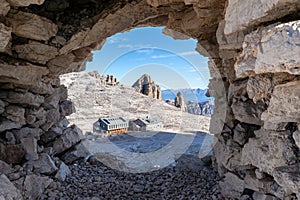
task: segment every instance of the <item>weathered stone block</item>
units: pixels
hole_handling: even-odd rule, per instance
[[[61,181],[65,181],[66,177],[70,175],[71,173],[71,172],[68,166],[63,162],[61,162],[60,166],[55,176],[55,178]]]
[[[276,181],[280,185],[284,188],[287,194],[290,194],[291,192],[291,191],[296,194],[298,199],[300,198],[300,164],[298,163],[293,165],[287,166],[282,166],[275,169],[274,170],[273,175]]]
[[[45,0],[7,0],[11,5],[12,6],[29,6],[31,4],[35,4],[39,5],[43,4]]]
[[[76,112],[75,106],[74,106],[73,102],[69,100],[64,100],[66,101],[62,101],[59,105],[60,107],[60,111],[63,116],[67,116],[71,115],[71,114]]]
[[[47,177],[43,177],[36,175],[32,174],[34,175],[27,175],[24,182],[25,198],[31,200],[38,199],[40,196],[44,191],[53,181],[53,180]]]
[[[241,78],[256,74],[269,73],[282,72],[286,72],[292,74],[299,75],[300,73],[299,67],[300,63],[300,47],[299,43],[300,39],[300,21],[296,21],[278,25],[272,25],[255,31],[251,33],[246,36],[243,45],[243,50],[241,54],[237,57],[237,61],[235,65],[236,74],[238,78]]]
[[[0,11],[0,15],[4,16],[9,12],[10,8],[10,7],[9,3],[5,0],[0,0],[0,4],[1,6]]]
[[[282,17],[290,13],[297,11],[300,7],[300,2],[297,0],[270,0],[266,1],[256,0],[249,1],[239,0],[229,0],[228,6],[226,10],[225,19],[226,22],[225,27],[225,31],[224,29],[225,34],[229,34],[249,28],[256,26],[261,23],[277,19]]]
[[[18,36],[35,40],[41,40],[45,41],[49,40],[52,36],[55,36],[58,30],[58,29],[57,25],[56,25],[48,19],[31,13],[27,13],[19,11],[15,13],[9,13],[8,15],[8,19],[11,24],[12,30],[12,32]]]
[[[89,152],[83,144],[81,141],[80,143],[73,147],[75,148],[70,151],[66,152],[61,158],[65,163],[70,164],[75,161],[77,160],[86,158],[86,157],[91,154]]]
[[[23,145],[5,145],[1,143],[0,144],[0,160],[2,160],[10,164],[17,164],[21,163],[25,154],[25,152],[22,146]]]
[[[68,149],[77,143],[81,140],[82,133],[79,128],[74,125],[72,125],[72,126],[64,130],[63,134],[54,141],[53,146],[54,153],[57,154],[61,153],[66,150]]]
[[[229,172],[225,174],[225,178],[220,182],[221,192],[223,196],[227,198],[240,199],[245,187],[245,184],[243,180],[236,175],[232,173]]]
[[[292,122],[300,122],[300,81],[293,81],[295,82],[291,82],[284,84],[278,85],[274,88],[269,105],[268,109],[262,115],[262,120],[273,123]]]
[[[8,94],[8,98],[5,100],[8,101],[10,103],[15,103],[27,106],[38,107],[44,102],[44,97],[39,95],[35,95],[29,92],[24,93],[14,92],[9,92]]]
[[[265,109],[263,104],[260,103],[254,104],[253,101],[249,100],[244,102],[242,101],[235,101],[232,105],[232,110],[235,117],[238,120],[245,123],[257,125],[263,125],[263,123],[261,119],[261,115]]]
[[[271,175],[273,174],[273,170],[277,167],[284,166],[295,161],[296,157],[292,149],[289,144],[292,141],[289,141],[288,136],[290,135],[289,131],[284,131],[278,132],[261,129],[255,132],[256,138],[250,138],[248,144],[247,142],[242,150],[242,163],[246,165],[250,164],[257,167],[263,172],[265,172]]]
[[[14,185],[3,173],[1,176],[0,174],[0,199],[7,200],[22,199],[21,193],[20,192]]]
[[[5,83],[13,83],[17,84],[21,86],[25,86],[26,87],[35,85],[41,78],[41,77],[45,75],[49,72],[47,68],[46,67],[42,67],[29,64],[17,65],[11,65],[7,63],[0,63],[0,82]]]
[[[12,28],[6,26],[2,23],[0,23],[0,39],[1,37],[0,44],[0,52],[6,52],[7,49],[10,41],[11,40],[11,36]]]
[[[32,137],[28,138],[23,138],[21,139],[21,143],[26,153],[25,157],[27,161],[28,160],[30,161],[33,160],[37,160],[38,158],[38,148],[37,139],[36,139]]]
[[[14,49],[18,55],[18,57],[29,61],[34,62],[41,64],[46,64],[47,62],[48,61],[52,59],[56,56],[58,55],[58,50],[54,47],[38,42],[34,41],[29,41],[29,43],[28,44],[18,45],[14,46],[13,50]]]
[[[43,154],[40,154],[38,160],[29,162],[26,164],[34,166],[33,167],[33,171],[37,173],[48,175],[49,175],[57,171],[58,168],[56,167],[55,163],[49,155],[45,153],[41,153]]]

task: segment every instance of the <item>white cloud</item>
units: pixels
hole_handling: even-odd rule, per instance
[[[119,43],[126,42],[129,40],[126,38],[112,37],[113,38],[109,38],[107,42],[110,44],[114,44]]]
[[[157,55],[152,56],[151,58],[155,59],[166,58],[172,57],[183,56],[199,55],[199,53],[195,51],[188,51],[186,52],[182,52],[174,54]]]
[[[122,48],[127,49],[135,49],[142,48],[151,47],[151,45],[149,44],[119,44],[117,47],[117,48],[122,49]]]

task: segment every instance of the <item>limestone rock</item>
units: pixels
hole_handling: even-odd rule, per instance
[[[57,33],[58,29],[57,25],[56,25],[48,19],[31,13],[27,13],[19,11],[20,12],[14,13],[10,13],[8,14],[9,18],[8,19],[11,24],[13,33],[21,37],[27,38],[35,40],[41,40],[46,41],[48,40]]]
[[[46,117],[45,121],[46,120],[43,124],[41,128],[45,131],[48,131],[52,126],[58,122],[59,122],[60,118],[60,115],[59,108],[53,108],[55,109],[48,110],[46,113]]]
[[[76,56],[75,54],[71,52],[72,53],[61,55],[55,58],[50,60],[47,64],[48,67],[51,73],[59,75],[61,74],[68,73],[76,71],[81,71],[85,69],[85,65],[86,61],[90,60],[90,57],[88,56],[84,58],[81,59],[77,57]]]
[[[276,199],[275,196],[278,198],[280,199],[284,199],[285,195],[285,193],[282,187],[281,187],[275,182],[273,178],[268,177],[263,179],[256,179],[256,177],[255,173],[249,172],[248,172],[245,177],[244,179],[245,185],[246,188],[259,192],[263,194],[270,194],[274,195],[273,197]]]
[[[255,31],[247,35],[244,42],[243,47],[243,51],[238,57],[235,66],[236,73],[237,77],[242,78],[251,75],[256,74],[282,72],[286,72],[292,74],[299,75],[300,73],[299,69],[300,61],[300,56],[299,58],[300,50],[299,42],[300,38],[300,21],[293,21],[295,22],[284,23],[286,24],[273,25]]]
[[[31,162],[27,163],[28,165],[32,165],[33,167],[33,171],[37,173],[48,175],[49,175],[57,171],[57,168],[54,162],[51,157],[47,154],[46,153],[42,153],[41,155],[40,153],[38,160]]]
[[[28,138],[23,138],[21,139],[21,143],[26,153],[25,156],[26,160],[37,160],[38,158],[38,148],[37,139],[36,139],[32,137]]]
[[[41,64],[46,64],[47,62],[48,61],[54,58],[58,55],[58,50],[54,47],[38,42],[34,41],[29,41],[29,43],[28,44],[18,45],[14,46],[14,49],[18,55],[18,57],[23,59]]]
[[[53,144],[53,149],[55,154],[59,154],[68,149],[80,141],[82,134],[82,133],[79,128],[74,125],[72,125],[72,126],[64,130],[63,134],[56,139]]]
[[[220,182],[221,192],[223,196],[227,198],[240,199],[241,196],[244,190],[245,184],[243,180],[241,179],[236,175],[232,173],[228,172],[227,174],[226,172],[225,178]]]
[[[40,80],[42,76],[46,75],[49,72],[47,68],[33,65],[29,64],[13,65],[11,65],[7,63],[0,63],[0,82],[3,83],[9,83],[7,82],[13,83],[24,86],[31,86],[35,84]]]
[[[71,174],[71,172],[68,166],[63,162],[61,162],[60,166],[55,176],[55,178],[61,181],[65,181],[66,177]]]
[[[287,166],[282,166],[275,169],[273,174],[275,179],[285,190],[288,194],[291,191],[296,194],[298,199],[300,198],[300,172],[299,174],[300,164],[298,163],[293,165]]]
[[[12,131],[16,139],[16,142],[19,143],[21,142],[21,139],[26,138],[34,138],[38,140],[40,139],[40,136],[42,132],[42,130],[38,128],[34,128],[24,127],[18,130],[14,130]]]
[[[144,74],[131,86],[136,89],[136,91],[145,95],[148,96],[152,97],[156,99],[161,99],[161,91],[159,86],[155,84],[155,83],[148,74]]]
[[[4,16],[9,12],[10,8],[10,7],[9,3],[5,0],[0,0],[0,4],[1,6],[0,11],[0,15]]]
[[[46,144],[52,141],[57,137],[61,135],[62,135],[63,131],[61,127],[55,126],[52,127],[46,132],[42,135],[41,136],[41,141],[45,144]]]
[[[80,143],[74,146],[74,150],[73,148],[69,151],[64,154],[61,158],[65,163],[70,164],[75,161],[80,159],[84,159],[88,157],[90,154],[86,147],[84,146],[82,142],[80,142]]]
[[[162,34],[164,34],[171,37],[176,40],[178,39],[179,40],[185,40],[190,39],[190,37],[182,33],[172,30],[173,29],[164,28],[162,32],[164,33]]]
[[[300,87],[300,81],[295,81],[284,84],[278,85],[273,89],[273,91],[268,109],[262,115],[262,120],[273,123],[290,122],[300,122],[300,112],[299,101],[300,97],[299,93]]]
[[[300,149],[300,132],[299,131],[295,131],[293,134],[293,138],[295,142],[299,149]]]
[[[10,103],[15,103],[23,105],[35,107],[39,107],[44,101],[44,97],[39,95],[35,95],[29,92],[24,93],[16,92],[9,92],[8,94],[8,98],[5,100],[8,101]]]
[[[76,110],[74,105],[72,101],[68,100],[66,100],[62,101],[59,105],[61,114],[65,116],[67,116],[71,115],[71,114],[76,112]]]
[[[44,191],[53,181],[53,180],[47,177],[43,177],[36,175],[32,174],[34,175],[27,175],[24,182],[25,196],[25,198],[31,200],[38,199],[40,196]]]
[[[43,4],[45,0],[7,0],[10,4],[12,6],[29,6],[30,4],[34,4],[39,5]]]
[[[13,200],[22,199],[22,197],[19,190],[15,187],[13,183],[3,174],[1,174],[0,177],[0,199],[7,200]]]
[[[50,83],[45,83],[41,81],[37,81],[39,82],[35,82],[37,83],[32,87],[30,89],[31,92],[39,94],[43,94],[50,95],[54,93],[54,89]]]
[[[242,150],[242,163],[246,165],[249,164],[253,165],[260,169],[263,172],[265,172],[271,175],[273,174],[273,170],[277,167],[288,165],[288,163],[291,163],[296,160],[295,154],[292,149],[289,145],[286,139],[289,135],[289,131],[280,131],[282,132],[268,131],[263,129],[259,129],[261,130],[255,131],[256,138],[250,138],[248,144],[247,142]]]
[[[24,114],[25,116],[25,109],[17,106],[7,106],[5,112],[4,116],[8,119],[15,122],[23,122],[25,119]]]
[[[1,142],[0,145],[0,160],[2,160],[10,164],[16,164],[21,163],[21,160],[22,162],[24,155],[25,157],[25,152],[22,146],[23,145],[17,144],[19,145],[3,145]]]
[[[22,127],[23,124],[24,126],[25,122],[25,121],[18,122],[14,122],[10,120],[5,120],[5,119],[1,121],[0,128],[0,132],[2,132],[6,130],[17,129]]]
[[[176,97],[175,100],[175,106],[179,108],[183,111],[186,112],[187,110],[187,105],[186,105],[184,97],[182,92],[178,92]]]
[[[6,52],[6,51],[11,39],[11,36],[12,28],[6,26],[2,23],[0,23],[0,39],[1,37],[0,44],[0,52]],[[2,4],[0,0],[1,6],[2,8]],[[0,14],[1,16],[1,11]]]
[[[5,162],[1,160],[0,161],[0,174],[5,174],[6,175],[12,172],[13,170],[11,166]],[[0,193],[1,195],[1,191]]]
[[[298,0],[274,0],[264,1],[256,0],[252,1],[234,0],[229,0],[228,6],[226,10],[225,19],[226,23],[224,33],[229,34],[242,30],[256,26],[261,23],[277,19],[295,11],[300,8],[300,4]]]
[[[254,104],[253,101],[248,100],[248,101],[243,102],[241,101],[237,101],[232,104],[232,110],[235,117],[238,120],[245,123],[257,125],[263,125],[263,123],[261,120],[261,115],[265,109],[263,104]]]
[[[5,104],[1,99],[0,101],[0,114],[2,114],[5,110]]]

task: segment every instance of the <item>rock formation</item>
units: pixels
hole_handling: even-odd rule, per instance
[[[210,130],[218,139],[214,149],[219,174],[223,177],[220,184],[223,194],[226,198],[243,199],[300,199],[299,146],[299,80],[300,0],[243,1],[239,0],[220,0],[216,1],[202,0],[162,0],[110,1],[105,3],[91,0],[81,1],[64,0],[60,1],[46,0],[0,0],[1,5],[0,10],[0,129],[1,135],[0,144],[1,160],[15,165],[14,172],[1,175],[1,198],[19,198],[20,190],[26,199],[37,199],[53,179],[52,173],[60,167],[59,160],[69,161],[80,155],[80,132],[76,126],[68,126],[65,116],[73,112],[72,103],[67,100],[66,89],[60,85],[58,76],[65,73],[84,70],[86,62],[92,59],[92,50],[101,48],[106,38],[116,33],[143,26],[163,26],[198,40],[197,51],[208,58],[211,78],[209,85],[209,94],[215,98],[215,108]],[[31,187],[33,182],[40,183],[37,187]],[[39,163],[47,163],[46,167]],[[179,34],[169,34],[175,37]]]
[[[153,97],[153,98],[161,100],[161,91],[159,85],[155,84],[155,83],[148,74],[144,74],[131,86],[134,88],[135,88],[137,92],[141,93],[147,96]]]
[[[199,103],[193,102],[187,102],[187,112],[193,114],[197,115],[212,116],[213,114],[214,107],[214,103],[211,101],[207,101],[205,102],[197,102]]]
[[[178,92],[176,97],[174,101],[174,105],[182,110],[182,111],[186,112],[187,110],[187,108],[184,97],[182,93],[183,92]]]

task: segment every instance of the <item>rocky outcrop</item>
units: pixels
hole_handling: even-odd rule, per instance
[[[206,101],[208,102],[198,102],[200,103],[192,102],[187,102],[187,112],[193,114],[197,115],[212,116],[213,114],[214,107],[214,103],[210,101]]]
[[[131,86],[134,88],[135,88],[137,92],[141,93],[147,96],[153,97],[153,98],[161,100],[161,91],[159,85],[155,84],[155,83],[148,74],[144,74]]]
[[[174,100],[174,105],[179,108],[183,111],[185,112],[187,111],[187,107],[185,101],[185,99],[182,93],[183,92],[178,92],[176,98]]]
[[[218,173],[224,177],[221,181],[222,193],[226,198],[245,199],[249,198],[264,199],[299,199],[299,126],[299,41],[299,0],[244,1],[240,0],[162,0],[110,1],[105,3],[89,0],[84,1],[16,0],[0,0],[0,39],[0,150],[0,159],[15,166],[14,171],[5,177],[1,175],[1,198],[19,198],[16,188],[22,191],[24,198],[31,199],[39,198],[42,192],[52,181],[54,177],[47,172],[60,168],[59,159],[72,162],[78,156],[82,158],[86,150],[80,149],[81,145],[77,129],[73,127],[69,129],[65,116],[75,111],[67,100],[66,89],[60,86],[58,76],[65,73],[83,70],[86,62],[92,59],[92,50],[101,48],[106,38],[115,34],[135,27],[152,26],[164,26],[173,31],[164,31],[175,38],[184,38],[180,33],[198,40],[197,50],[203,55],[209,57],[209,65],[211,78],[209,94],[215,98],[215,107],[211,122],[210,132],[216,135],[217,141],[214,148]],[[142,84],[136,88],[155,98],[160,98],[159,88],[146,77],[146,87]],[[47,168],[37,168],[39,172],[33,170],[36,163],[47,163]]]

